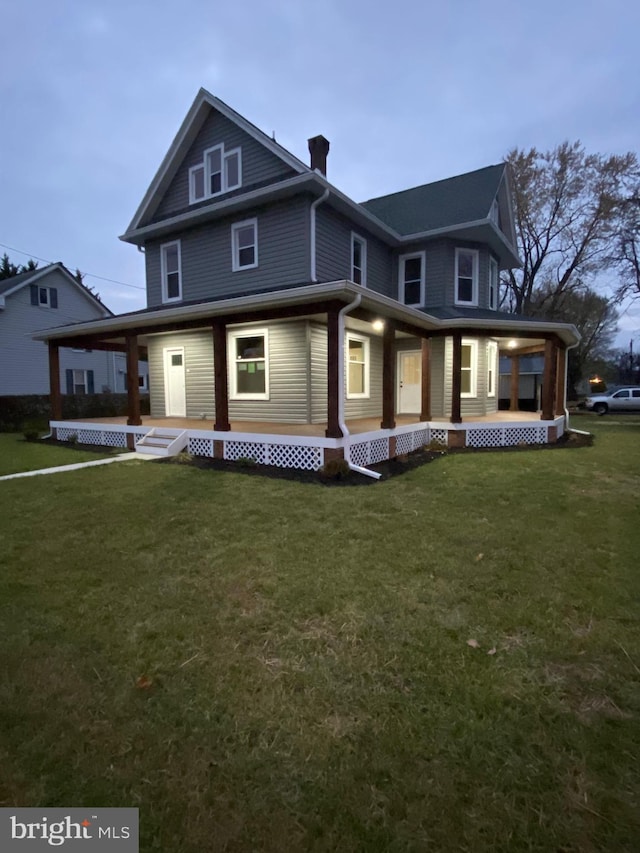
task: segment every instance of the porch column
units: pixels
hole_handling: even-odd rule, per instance
[[[127,380],[128,414],[127,425],[139,425],[142,423],[140,410],[140,401],[138,371],[138,343],[136,335],[126,334],[126,356]]]
[[[462,422],[461,409],[461,380],[462,358],[462,337],[460,332],[453,332],[452,378],[451,415],[451,423],[458,423]]]
[[[214,367],[215,420],[213,430],[230,431],[228,396],[228,368],[226,323],[222,320],[214,320],[212,324]]]
[[[386,320],[384,325],[383,336],[382,397],[382,414],[381,429],[392,429],[396,426],[395,417],[396,379],[395,348],[395,328],[391,320]]]
[[[420,421],[429,421],[431,418],[431,340],[428,338],[422,338],[421,343],[421,354],[422,358],[421,371],[421,404]]]
[[[566,363],[567,353],[566,348],[559,346],[557,356],[557,382],[556,405],[556,415],[563,415],[565,410],[566,396]]]
[[[60,376],[59,346],[51,341],[48,342],[49,365],[51,418],[54,420],[62,420],[62,406]]]
[[[542,391],[542,406],[541,419],[546,420],[552,420],[554,416],[557,390],[557,346],[554,340],[545,340],[543,384]]]
[[[519,389],[520,367],[520,355],[513,355],[511,358],[510,394],[510,411],[518,411],[519,407]]]
[[[333,438],[339,438],[343,435],[339,422],[339,395],[345,392],[340,388],[339,341],[339,308],[335,307],[328,310],[327,315],[328,339],[327,372],[328,388],[327,411],[327,428],[325,432],[326,437]]]

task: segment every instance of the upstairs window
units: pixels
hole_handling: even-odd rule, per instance
[[[57,309],[58,305],[57,288],[51,287],[44,287],[36,285],[31,285],[30,291],[31,299],[31,304],[40,307]]]
[[[258,267],[257,219],[251,219],[232,225],[232,272]]]
[[[191,204],[228,192],[241,186],[241,148],[236,148],[225,152],[224,143],[205,150],[203,157],[203,161],[191,167],[189,171],[189,200]]]
[[[367,270],[366,272],[367,252],[367,244],[365,240],[352,232],[351,239],[351,280],[355,283],[366,287]]]
[[[491,256],[489,264],[489,308],[492,310],[496,310],[498,305],[499,270],[497,261]]]
[[[181,248],[180,241],[175,241],[161,246],[162,301],[166,303],[181,300],[182,296],[181,269]]]
[[[475,306],[478,304],[478,252],[475,250],[457,248],[455,256],[455,304]]]
[[[347,375],[346,380],[348,398],[369,398],[369,375],[370,369],[369,346],[369,338],[349,333],[346,336]]]
[[[413,254],[399,256],[399,301],[408,306],[423,306],[425,299],[425,252],[421,252]]]
[[[229,339],[231,382],[231,399],[239,399],[256,400],[269,398],[268,375],[268,333],[266,329],[249,329],[242,331],[234,331],[229,333]]]

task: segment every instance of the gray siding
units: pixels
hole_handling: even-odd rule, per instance
[[[315,324],[310,324],[310,369],[311,391],[311,423],[323,423],[327,421],[327,395],[328,391],[327,370],[327,358],[328,348],[326,327]]]
[[[492,398],[487,397],[487,338],[478,338],[477,385],[477,395],[473,398],[461,398],[461,411],[463,418],[471,418],[495,412],[498,410],[498,398],[497,394]],[[445,340],[444,355],[444,374],[445,414],[450,415],[451,411],[452,363],[453,346],[451,338],[447,336]]]
[[[58,270],[54,270],[36,281],[39,286],[57,288],[58,309],[31,305],[30,288],[29,283],[13,294],[5,297],[5,308],[0,310],[0,395],[48,394],[50,390],[47,343],[32,340],[32,335],[38,331],[60,325],[86,320],[99,319],[108,315],[102,311]],[[77,353],[63,347],[60,352],[61,391],[66,392],[65,370],[70,369],[93,370],[95,392],[101,392],[104,386],[114,390],[114,354],[99,351]]]
[[[308,228],[309,202],[305,198],[296,198],[184,231],[176,233],[172,238],[181,240],[182,289],[184,301],[201,300],[238,295],[248,292],[276,290],[287,285],[303,283],[309,280]],[[232,272],[231,228],[234,223],[257,217],[259,267],[247,270]],[[152,308],[162,304],[160,248],[166,240],[148,242],[145,249],[146,255],[147,289],[148,305]]]
[[[445,392],[444,388],[445,384],[444,376],[445,364],[445,339],[440,337],[432,339],[431,344],[431,414],[433,418],[445,416]],[[450,391],[449,393],[449,412],[450,410]]]
[[[242,152],[242,191],[257,185],[264,185],[290,177],[296,174],[286,163],[242,130],[238,126],[215,110],[211,110],[211,114],[207,118],[169,186],[152,219],[158,220],[175,213],[189,209],[189,194],[188,177],[190,168],[203,160],[203,151],[223,142],[226,150],[240,147]]]
[[[151,336],[148,345],[151,415],[155,417],[165,417],[164,352],[165,347],[184,347],[185,378],[187,411],[187,417],[199,418],[204,414],[209,421],[215,417],[214,392],[213,354],[212,333],[207,330]]]

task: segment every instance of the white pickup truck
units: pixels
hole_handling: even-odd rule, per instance
[[[628,386],[630,387],[620,388],[601,394],[592,395],[586,399],[585,404],[586,409],[590,410],[599,415],[603,415],[609,412],[640,411],[640,386]]]

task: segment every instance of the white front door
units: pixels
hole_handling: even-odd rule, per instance
[[[398,413],[419,413],[421,409],[421,351],[400,351],[398,355]]]
[[[180,347],[164,348],[165,401],[165,416],[186,417],[186,391],[184,357],[184,348]]]

